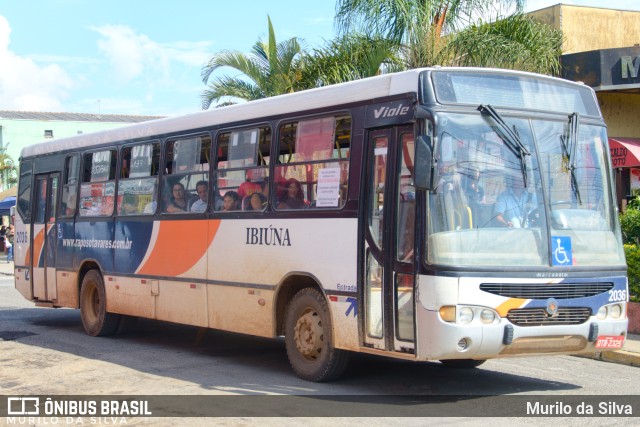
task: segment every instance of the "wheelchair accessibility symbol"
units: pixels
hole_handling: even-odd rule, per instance
[[[567,236],[552,236],[552,265],[557,266],[562,266],[573,265],[573,261],[571,243],[571,238]]]

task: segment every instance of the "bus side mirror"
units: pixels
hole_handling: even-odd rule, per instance
[[[417,189],[422,190],[433,190],[435,185],[438,181],[437,170],[430,145],[431,138],[423,135],[424,136],[419,136],[416,142],[414,170],[414,174],[415,178],[414,182]]]

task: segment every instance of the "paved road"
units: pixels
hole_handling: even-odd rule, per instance
[[[10,279],[0,277],[0,339],[0,394],[11,395],[107,394],[124,395],[166,394],[171,395],[328,395],[338,399],[342,396],[375,395],[478,395],[544,395],[549,397],[585,395],[640,395],[639,368],[568,356],[490,360],[479,369],[459,371],[445,369],[438,363],[415,363],[361,355],[356,356],[346,376],[338,382],[326,384],[309,383],[296,378],[288,365],[282,340],[272,340],[209,330],[200,345],[195,345],[196,329],[192,327],[142,320],[135,331],[113,338],[92,338],[83,333],[78,310],[36,308],[17,294]],[[250,425],[280,425],[285,421],[296,424],[302,421],[309,425],[326,425],[327,418],[290,419],[237,417],[191,420],[189,424]],[[340,425],[424,425],[425,420],[445,424],[454,421],[449,418],[422,419],[418,418],[357,420],[338,418],[331,422]],[[181,424],[185,419],[131,419],[127,424],[162,425]],[[602,424],[602,418],[564,420],[564,424],[585,426]],[[496,425],[513,425],[513,419],[500,418],[490,421]],[[544,419],[518,419],[517,424],[535,425]],[[476,425],[473,419],[457,419],[455,425]],[[620,419],[621,425],[629,425],[630,419]]]

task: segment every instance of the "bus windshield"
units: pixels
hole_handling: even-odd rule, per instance
[[[563,116],[566,120],[536,120],[489,115],[482,108],[472,113],[437,113],[437,143],[436,156],[439,169],[438,187],[427,197],[428,221],[428,244],[426,255],[428,263],[463,267],[468,266],[523,266],[532,267],[625,265],[618,225],[609,191],[610,183],[607,176],[605,140],[606,134],[604,127],[579,123],[579,115]]]

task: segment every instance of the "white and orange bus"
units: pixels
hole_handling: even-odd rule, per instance
[[[513,71],[467,68],[434,68],[413,70],[94,133],[47,141],[21,151],[15,239],[15,287],[38,306],[79,308],[85,331],[94,337],[117,333],[131,318],[140,317],[268,337],[282,336],[295,374],[310,381],[332,380],[342,374],[351,352],[363,352],[417,361],[438,360],[451,367],[475,367],[488,358],[537,354],[593,352],[602,348],[621,348],[626,334],[627,282],[605,126],[592,88],[555,78]]]

